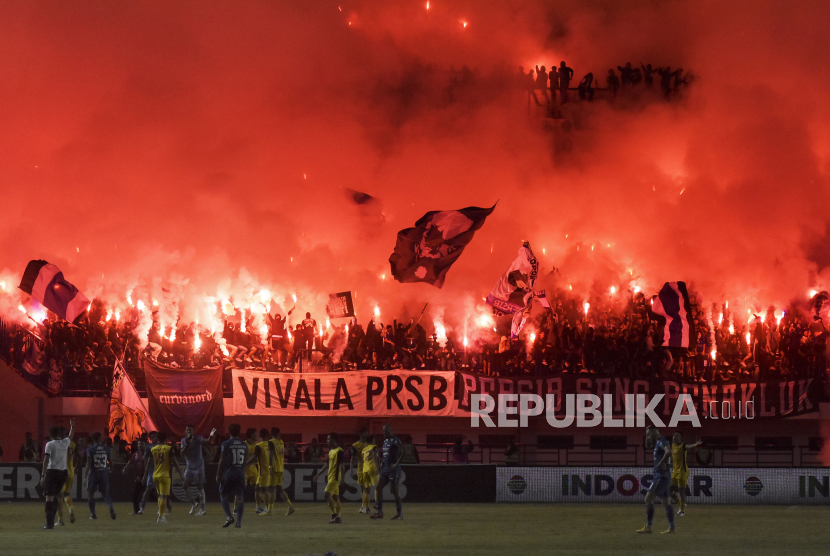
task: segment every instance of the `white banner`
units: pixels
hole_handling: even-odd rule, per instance
[[[497,502],[630,502],[642,504],[646,489],[651,485],[652,468],[648,467],[500,467],[497,471]],[[689,504],[830,504],[830,468],[700,468],[690,467],[686,494]]]
[[[455,373],[434,371],[365,371],[338,373],[278,373],[233,369],[234,410],[236,415],[344,416],[453,416],[454,412]]]

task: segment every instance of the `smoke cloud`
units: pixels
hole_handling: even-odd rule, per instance
[[[43,258],[59,266],[82,291],[113,306],[175,299],[175,317],[208,319],[207,297],[251,304],[265,287],[280,311],[288,310],[296,293],[298,311],[322,316],[328,292],[354,290],[361,323],[379,306],[384,319],[419,316],[422,307],[459,335],[475,325],[484,297],[527,239],[542,263],[539,284],[584,299],[637,286],[651,294],[666,280],[686,280],[706,303],[729,301],[736,311],[784,304],[830,285],[828,194],[830,57],[825,42],[830,6],[818,3],[660,1],[637,6],[613,2],[439,1],[426,2],[272,3],[6,3],[0,6],[0,105],[4,106],[0,181],[5,216],[0,220],[0,265],[7,292],[14,289],[29,259]],[[628,61],[691,70],[699,79],[670,103],[654,93],[570,106],[567,115],[573,130],[547,127],[514,86],[518,66],[557,65],[565,59],[578,80],[590,70],[603,86],[607,71]],[[387,264],[397,233],[428,211],[492,205],[500,204],[449,273],[444,289],[393,282]],[[451,71],[470,71],[473,86],[449,87]],[[351,202],[349,189],[375,197],[371,206]],[[18,302],[6,300],[0,306],[14,314]]]

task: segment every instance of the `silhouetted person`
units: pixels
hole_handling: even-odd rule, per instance
[[[652,68],[651,64],[645,65],[644,67],[641,63],[641,67],[643,72],[643,78],[645,86],[652,89],[654,83],[654,79],[653,74],[657,71]]]
[[[550,98],[552,104],[555,100],[555,92],[559,87],[559,74],[555,66],[553,66],[550,71],[548,75],[549,80]]]
[[[527,92],[528,103],[528,107],[530,107],[530,102],[531,96],[537,105],[541,105],[535,92],[536,82],[534,76],[533,70],[529,70],[525,77],[525,85]]]
[[[607,86],[612,95],[615,97],[620,86],[620,81],[613,69],[609,69],[607,77]]]
[[[310,362],[312,358],[312,352],[314,348],[314,343],[317,327],[317,323],[311,316],[310,312],[306,312],[306,317],[302,322],[303,332],[304,330],[305,346],[307,356],[307,360]]]
[[[541,90],[541,94],[546,101],[546,104],[550,102],[547,95],[548,81],[548,76],[544,65],[540,67],[536,65],[536,88]]]
[[[674,92],[678,92],[681,86],[686,83],[683,77],[683,68],[678,68],[674,73]]]
[[[621,85],[624,87],[632,84],[632,66],[629,61],[624,67],[618,66],[618,70],[620,71],[620,75]]]
[[[559,72],[560,90],[561,102],[564,103],[568,101],[568,89],[570,85],[570,81],[573,79],[574,71],[566,65],[566,61],[561,61]]]
[[[635,86],[641,83],[643,78],[640,68],[633,68],[631,76],[631,82],[633,86]]]
[[[586,96],[589,101],[593,99],[594,94],[594,90],[592,86],[593,78],[592,72],[585,75],[578,85],[578,94],[580,99],[585,100]]]
[[[661,78],[661,89],[664,95],[668,97],[671,93],[672,89],[672,79],[675,74],[668,65],[667,67],[663,68],[658,68],[657,71]]]

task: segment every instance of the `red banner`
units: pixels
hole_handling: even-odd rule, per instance
[[[208,436],[212,428],[222,429],[224,416],[222,377],[221,367],[197,370],[171,368],[145,358],[143,362],[147,387],[149,413],[156,426],[169,433],[183,434],[186,424],[194,425],[196,434]]]
[[[453,416],[455,409],[455,372],[379,371],[365,371],[338,373],[274,373],[250,370],[233,370],[234,411],[236,415],[349,416]]]

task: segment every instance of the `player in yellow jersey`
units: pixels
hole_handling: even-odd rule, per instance
[[[158,505],[159,509],[157,522],[162,523],[166,523],[165,514],[167,507],[167,500],[170,495],[172,482],[171,469],[171,465],[176,469],[180,476],[184,476],[173,453],[173,447],[167,444],[167,434],[164,432],[158,432],[159,443],[151,449],[152,458],[154,466],[153,479],[158,498]]]
[[[58,525],[64,526],[62,507],[67,506],[70,523],[74,524],[76,520],[73,508],[73,501],[71,495],[71,489],[73,485],[75,474],[75,470],[79,462],[76,447],[75,441],[70,441],[67,451],[67,471],[68,473],[66,481],[62,488],[61,495],[58,500],[57,510],[58,520]],[[62,438],[66,438],[67,432],[65,428],[61,427]]]
[[[675,432],[672,441],[672,458],[673,466],[670,486],[672,494],[672,501],[677,503],[677,493],[679,490],[679,496],[680,508],[677,512],[676,516],[684,516],[686,504],[686,491],[689,472],[686,456],[687,450],[691,450],[695,449],[701,445],[701,441],[687,445],[683,443],[681,432]]]
[[[369,492],[365,485],[364,466],[362,454],[363,450],[367,445],[366,438],[369,432],[365,427],[361,427],[359,431],[359,440],[353,443],[352,447],[350,463],[350,473],[354,479],[356,470],[356,476],[361,493],[361,506],[358,512],[369,514]]]
[[[271,515],[271,507],[273,503],[272,494],[272,486],[273,478],[271,470],[274,458],[273,449],[273,444],[269,441],[270,434],[268,430],[264,428],[259,433],[260,442],[256,444],[252,453],[259,471],[255,490],[255,494],[258,501],[262,500],[264,509],[257,507],[256,512],[260,515]]]
[[[376,489],[379,479],[380,460],[378,447],[375,443],[375,437],[372,435],[368,435],[366,443],[361,455],[363,462],[363,472],[364,484],[366,491],[367,509],[368,511],[369,496],[374,489],[375,492],[375,501],[377,501],[377,494]]]
[[[326,443],[329,448],[328,461],[312,479],[315,483],[319,476],[327,471],[328,478],[325,490],[325,497],[328,504],[332,511],[332,516],[329,523],[343,523],[340,515],[341,505],[339,496],[340,484],[342,480],[344,471],[343,452],[336,433],[329,433]]]
[[[252,464],[246,465],[245,471],[246,485],[256,485],[259,474],[257,463],[256,462]],[[248,454],[253,455],[257,444],[259,442],[255,428],[248,428],[246,431],[246,438],[245,442],[248,447]],[[262,511],[259,497],[257,495],[255,490],[256,512],[258,513]],[[237,504],[235,500],[235,508]]]
[[[271,462],[272,484],[272,502],[276,501],[278,496],[289,506],[286,515],[293,514],[295,510],[287,494],[282,487],[284,471],[284,443],[280,436],[280,429],[274,426],[271,430],[271,440],[269,441],[273,447],[273,461]]]

